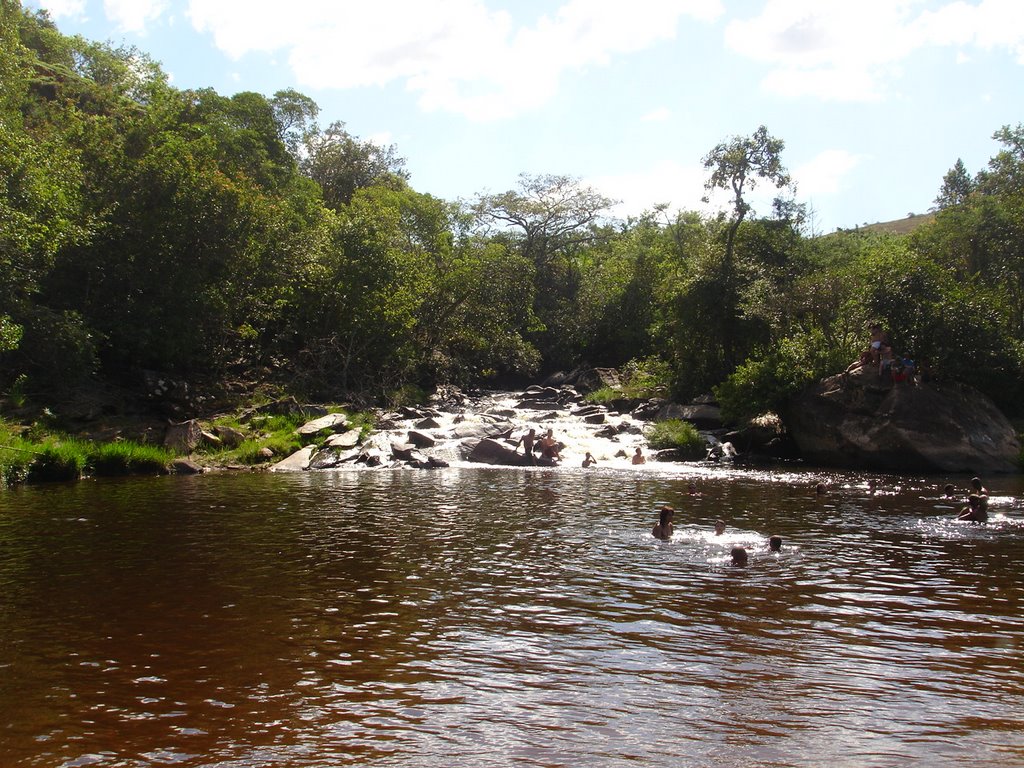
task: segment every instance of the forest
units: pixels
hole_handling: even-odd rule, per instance
[[[585,365],[619,368],[628,387],[684,400],[712,391],[734,421],[772,410],[809,381],[843,370],[864,348],[871,321],[885,325],[897,350],[914,356],[937,378],[970,383],[1012,415],[1020,415],[1024,345],[1024,125],[993,127],[1000,149],[985,167],[971,172],[958,159],[936,184],[934,215],[907,235],[861,229],[818,234],[785,171],[784,141],[764,128],[724,139],[704,156],[708,187],[731,194],[729,210],[715,216],[660,207],[625,221],[609,216],[614,202],[571,176],[523,176],[515,189],[452,202],[415,191],[397,148],[362,141],[339,122],[321,125],[317,103],[293,89],[268,95],[174,88],[158,64],[140,50],[62,35],[46,15],[0,0],[0,391],[5,402],[45,404],[98,382],[138,390],[147,371],[191,384],[196,392],[225,380],[269,384],[301,397],[324,401],[401,402],[440,384],[491,386]],[[755,186],[777,190],[770,211],[755,211],[749,201]]]

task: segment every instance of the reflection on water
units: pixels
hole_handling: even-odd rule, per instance
[[[943,479],[883,478],[874,496],[861,476],[739,472],[679,466],[627,471],[491,469],[224,476],[113,481],[9,491],[0,498],[0,766],[308,766],[357,765],[464,766],[890,765],[905,762],[1015,766],[1024,763],[1024,620],[1021,615],[1024,527],[1018,478],[992,479],[991,523],[981,526],[951,521],[955,504],[940,498]],[[658,505],[676,506],[676,535],[666,543],[649,536]],[[752,554],[747,568],[729,566],[728,550],[738,543]],[[782,535],[783,553],[768,554],[766,536]],[[809,489],[824,477],[832,492],[820,498]],[[718,517],[730,526],[721,538],[710,530]],[[687,496],[687,482],[696,479],[702,495]]]

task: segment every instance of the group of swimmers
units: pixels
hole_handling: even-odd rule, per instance
[[[979,477],[973,477],[970,482],[971,489],[967,499],[967,505],[962,507],[958,513],[956,519],[974,522],[987,522],[988,516],[989,491],[984,486]],[[944,486],[944,494],[946,499],[953,499],[957,496],[955,486],[949,483]],[[815,487],[816,494],[820,496],[826,494],[827,490],[825,484],[818,482]],[[869,493],[874,494],[877,489],[877,483],[873,479],[868,481]]]
[[[674,526],[673,521],[675,511],[673,507],[666,505],[659,510],[659,522],[652,528],[652,534],[656,539],[667,540],[674,534]],[[748,562],[748,551],[742,546],[733,546],[730,552],[731,561],[733,566],[746,566]],[[771,535],[768,541],[768,552],[777,553],[782,550],[782,538],[777,535]],[[714,523],[714,536],[723,536],[727,527],[725,521],[720,519]],[[689,487],[691,495],[695,494],[692,482]]]
[[[987,522],[989,493],[978,476],[970,480],[971,492],[968,497],[968,504],[961,509],[957,515],[957,519],[975,522]],[[662,540],[668,540],[674,533],[674,519],[675,509],[671,506],[665,505],[659,509],[659,520],[652,530],[652,536]],[[748,552],[743,546],[733,546],[730,552],[732,566],[745,566],[748,562]],[[773,534],[768,540],[768,552],[779,553],[782,548],[782,537]],[[726,523],[722,520],[717,520],[714,525],[714,536],[722,536],[726,529]],[[956,498],[955,487],[951,484],[945,484],[944,491],[946,498]],[[814,492],[820,496],[826,492],[826,486],[822,483],[816,483]],[[693,483],[689,483],[688,488],[690,495],[699,495]],[[874,493],[876,489],[876,481],[870,479],[869,484],[870,493]]]

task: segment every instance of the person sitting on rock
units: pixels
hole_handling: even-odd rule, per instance
[[[878,374],[880,378],[887,374],[891,376],[894,357],[892,347],[883,343],[879,349],[879,365]]]
[[[637,446],[634,454],[631,460],[633,465],[640,465],[646,463],[646,458],[643,456],[641,447]]]
[[[560,453],[560,448],[558,443],[553,436],[553,430],[549,428],[543,437],[540,439],[541,457],[547,459],[553,463],[557,462],[561,460]]]
[[[652,535],[659,539],[666,540],[672,536],[674,529],[673,523],[674,513],[674,508],[670,506],[662,506],[659,512],[659,523],[654,526],[652,530]]]

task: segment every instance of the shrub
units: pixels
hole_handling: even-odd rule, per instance
[[[652,424],[646,431],[647,440],[651,448],[658,450],[667,449],[673,449],[680,450],[697,458],[704,457],[706,450],[706,441],[692,424],[686,421],[678,419],[670,419]]]

